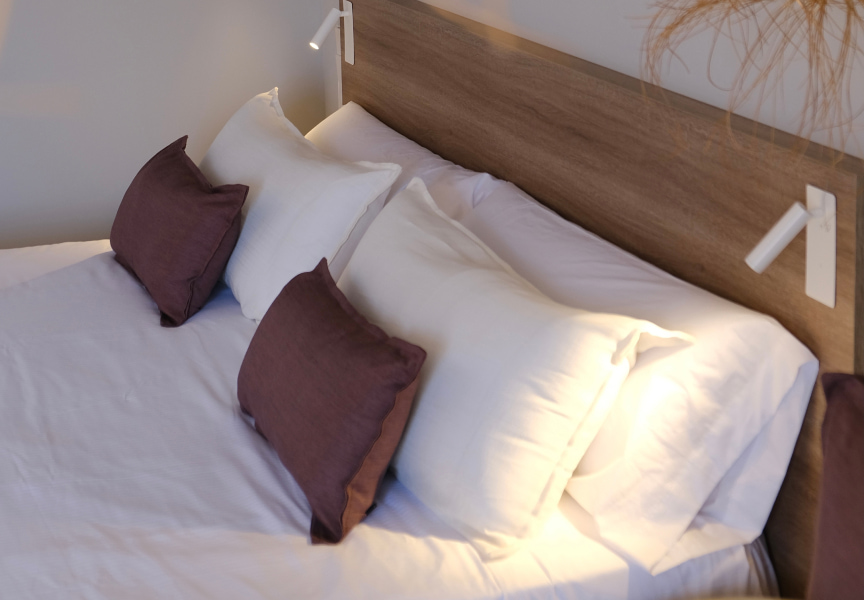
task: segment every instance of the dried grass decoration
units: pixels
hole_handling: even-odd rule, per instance
[[[815,132],[823,132],[820,137],[829,145],[839,149],[845,149],[856,117],[864,110],[864,94],[853,97],[852,79],[855,72],[862,76],[862,33],[864,29],[864,0],[659,0],[652,5],[656,9],[645,38],[643,50],[645,79],[659,85],[662,73],[678,55],[679,48],[684,41],[705,30],[713,30],[713,40],[707,74],[714,84],[712,69],[718,44],[730,44],[740,60],[740,66],[729,87],[730,97],[729,111],[734,112],[749,100],[755,101],[757,119],[767,100],[772,97],[774,110],[783,99],[783,78],[792,65],[803,60],[806,70],[800,83],[804,93],[797,134],[809,140]]]

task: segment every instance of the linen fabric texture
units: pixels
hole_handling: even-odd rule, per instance
[[[243,212],[243,227],[236,248],[227,265],[225,279],[248,318],[260,320],[286,283],[299,273],[312,270],[323,255],[330,262],[344,263],[347,257],[336,257],[351,236],[362,236],[361,221],[378,198],[389,190],[402,168],[394,164],[350,163],[326,156],[305,139],[282,113],[277,88],[252,98],[230,118],[211,145],[201,164],[202,171],[215,183],[241,180],[250,186],[249,197]]]
[[[393,462],[397,478],[443,520],[465,536],[485,559],[502,557],[515,551],[523,541],[536,535],[561,498],[566,482],[603,420],[602,416],[640,350],[663,345],[682,345],[683,336],[639,320],[613,315],[589,313],[554,303],[519,276],[469,232],[448,217],[434,203],[421,180],[415,179],[386,206],[362,239],[338,284],[355,307],[389,332],[424,346],[429,355],[423,370],[413,413]]]
[[[311,537],[314,543],[339,543],[372,507],[375,495],[405,427],[417,386],[417,376],[427,354],[419,347],[390,336],[360,315],[336,286],[324,260],[311,272],[297,275],[284,288],[261,321],[244,359],[238,377],[238,395],[241,407],[255,419],[255,427],[269,441],[306,496],[312,508]]]
[[[240,214],[249,188],[242,184],[227,184],[213,187],[185,152],[188,136],[184,136],[162,150],[147,162],[132,181],[118,209],[110,234],[110,241],[116,260],[143,284],[160,310],[162,326],[179,326],[202,308],[223,272],[240,234]]]
[[[822,380],[827,402],[827,408],[822,430],[822,439],[824,459],[815,555],[808,595],[808,600],[860,600],[864,594],[864,500],[864,380],[858,376],[832,373],[823,375]]]
[[[694,558],[753,541],[761,534],[782,482],[818,372],[818,362],[812,354],[773,319],[734,304],[680,280],[560,217],[508,182],[452,164],[387,127],[355,103],[347,103],[306,136],[326,152],[345,160],[392,161],[403,165],[403,172],[390,191],[393,195],[414,176],[422,178],[439,208],[462,224],[540,291],[561,304],[595,311],[620,313],[692,334],[696,343],[680,352],[654,351],[641,355],[569,487],[597,520],[598,530],[610,546],[656,574]],[[705,446],[697,441],[707,431]]]
[[[694,344],[673,354],[657,350],[643,355],[622,386],[617,400],[566,489],[594,518],[601,537],[612,547],[656,574],[698,556],[752,541],[761,535],[786,472],[817,375],[819,363],[808,349],[771,318],[736,305],[674,277],[561,218],[511,185],[492,193],[463,221],[516,269],[556,301],[590,310],[604,310],[649,320],[665,328],[685,331],[694,337]]]

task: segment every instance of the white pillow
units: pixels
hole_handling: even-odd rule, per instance
[[[489,193],[497,188],[508,184],[488,174],[471,171],[444,159],[386,126],[354,102],[349,102],[328,117],[305,136],[326,154],[347,161],[366,160],[376,162],[397,163],[403,167],[402,173],[390,190],[391,199],[415,177],[421,178],[438,206],[450,217],[459,220]]]
[[[690,385],[675,401],[664,403],[656,385],[645,387],[656,371],[661,379],[668,373],[696,367],[694,386],[710,406],[719,407],[732,419],[755,420],[765,425],[753,438],[754,422],[740,440],[734,424],[725,419],[728,430],[720,433],[735,442],[721,453],[722,461],[706,478],[695,468],[684,471],[676,485],[685,490],[686,507],[671,506],[657,526],[633,516],[623,520],[617,530],[643,531],[648,540],[661,530],[668,553],[653,567],[655,573],[711,552],[753,541],[762,531],[784,477],[814,383],[818,365],[813,356],[771,319],[730,303],[675,278],[554,214],[511,184],[454,165],[385,126],[354,103],[349,103],[317,126],[309,136],[319,147],[345,160],[390,160],[403,165],[403,171],[392,192],[414,175],[423,178],[438,205],[506,259],[515,270],[555,300],[568,305],[646,318],[672,329],[710,331],[713,322],[721,330],[727,310],[744,320],[742,340],[723,335],[701,339],[689,352],[661,359],[654,351],[641,356],[609,418],[579,466],[580,476],[599,471],[613,463],[638,460],[640,449],[652,430],[641,423],[631,428],[635,417],[650,414],[655,423],[676,422],[684,431],[696,431],[706,411],[694,411],[692,424],[681,417],[681,395],[690,393]],[[760,331],[778,343],[779,353],[763,355],[763,369],[742,365],[733,357]],[[647,479],[641,487],[647,506],[664,506],[664,496],[673,494],[655,479]],[[616,483],[614,466],[605,480],[593,483],[611,497],[625,489]],[[711,385],[725,379],[738,382],[738,392],[726,402],[726,387]],[[695,440],[693,444],[681,444],[682,460],[702,452]],[[680,464],[671,460],[664,472],[672,478]],[[760,324],[758,328],[748,332],[747,320]],[[668,432],[661,427],[657,441],[662,442]],[[656,560],[644,554],[642,564]],[[628,500],[634,506],[641,500],[634,496]],[[571,487],[575,494],[581,485],[575,482]],[[705,360],[688,363],[695,356]]]
[[[786,471],[818,371],[818,363],[810,351],[771,318],[736,305],[679,280],[554,214],[512,185],[492,192],[462,222],[542,292],[562,303],[591,310],[604,310],[650,320],[664,327],[686,331],[696,338],[694,345],[670,356],[656,350],[641,356],[623,386],[615,407],[566,488],[595,519],[602,539],[656,574],[697,556],[752,541],[762,532]]]
[[[348,258],[336,256],[351,235],[362,236],[362,227],[356,227],[377,197],[387,193],[402,169],[396,164],[351,163],[328,157],[308,142],[284,116],[278,100],[278,90],[274,88],[271,92],[256,96],[237,111],[226,124],[210,147],[199,167],[212,185],[221,185],[226,182],[241,182],[250,188],[243,210],[244,221],[239,240],[226,268],[225,279],[248,318],[260,320],[285,284],[299,273],[311,270],[324,256],[334,267],[334,277],[338,277],[338,269]]]
[[[414,180],[386,206],[362,239],[338,284],[359,311],[390,333],[423,347],[428,352],[411,418],[393,462],[397,477],[423,502],[473,543],[484,558],[496,558],[515,550],[519,542],[535,534],[558,502],[573,470],[598,429],[638,351],[657,345],[680,345],[683,338],[645,321],[614,315],[589,313],[554,303],[530,285],[459,224],[447,217],[436,205],[419,179]]]

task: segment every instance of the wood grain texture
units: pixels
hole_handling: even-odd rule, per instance
[[[856,264],[864,264],[864,255],[856,243],[856,229],[863,231],[859,207],[864,197],[864,163],[747,120],[709,106],[413,0],[356,0],[354,4],[356,66],[343,65],[343,100],[353,100],[394,129],[455,163],[508,180],[569,219],[685,280],[758,311],[773,315],[819,357],[825,371],[864,371],[862,310],[855,319],[856,298],[864,302],[864,283],[856,280]],[[809,572],[821,462],[819,434],[825,398],[816,392],[784,486],[766,532],[784,595],[803,598]],[[744,257],[794,201],[806,202],[806,183],[831,191],[838,197],[837,307],[831,310],[805,296],[805,238],[801,234],[761,277],[745,266]]]

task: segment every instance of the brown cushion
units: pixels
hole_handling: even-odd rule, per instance
[[[312,508],[311,538],[314,543],[338,543],[371,509],[375,494],[402,435],[416,391],[418,374],[427,354],[421,348],[390,336],[358,314],[335,284],[323,259],[313,272],[299,274],[284,287],[263,318],[245,356],[238,379],[238,395],[242,408],[254,417],[257,430],[270,442],[305,494]]]
[[[816,552],[808,597],[812,600],[847,600],[864,598],[864,380],[853,375],[825,374],[822,379],[827,399],[827,409],[822,432],[824,458],[823,477],[820,500]]]
[[[110,241],[118,262],[141,281],[161,311],[162,326],[179,326],[198,311],[204,305],[223,272],[239,236],[240,228],[240,212],[248,191],[246,185],[226,185],[213,188],[185,151],[188,136],[184,136],[158,153],[146,163],[133,180],[120,205],[111,230]]]

